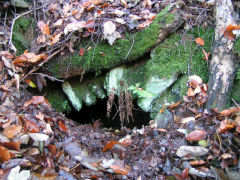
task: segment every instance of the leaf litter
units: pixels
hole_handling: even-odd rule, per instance
[[[16,57],[8,51],[0,51],[0,66],[1,70],[0,77],[0,101],[0,178],[9,179],[16,177],[23,179],[55,179],[59,178],[72,179],[166,179],[170,178],[183,179],[198,178],[219,179],[239,177],[240,117],[240,107],[234,107],[220,112],[216,109],[209,111],[203,109],[207,96],[207,85],[197,76],[190,76],[188,83],[188,90],[183,102],[178,102],[165,108],[169,110],[174,116],[174,121],[165,129],[158,129],[156,124],[152,124],[141,129],[130,129],[123,127],[120,131],[103,128],[98,120],[93,124],[81,125],[67,118],[62,114],[55,111],[43,96],[31,96],[25,91],[19,90],[20,85],[25,86],[22,82],[22,77],[26,76],[29,68],[47,61],[49,57],[44,53],[37,53],[25,51],[22,55]],[[47,7],[48,13],[52,13],[54,19],[50,19],[47,23],[43,21],[38,21],[39,35],[36,42],[42,47],[51,48],[61,42],[72,32],[77,32],[83,37],[88,37],[97,32],[96,27],[102,30],[102,36],[112,45],[116,39],[121,37],[122,32],[126,29],[141,29],[149,26],[156,16],[157,10],[163,5],[157,1],[146,0],[142,1],[127,1],[123,0],[112,3],[99,0],[75,2],[53,1]],[[40,91],[46,85],[45,76],[38,75],[37,85]],[[240,28],[236,26],[228,26],[223,34],[233,39],[232,31]],[[201,46],[205,45],[200,37],[195,42]],[[79,50],[79,55],[83,56],[88,47]],[[207,61],[209,54],[203,50],[204,56]],[[34,87],[31,77],[28,84]],[[130,12],[128,19],[123,15]],[[130,11],[131,8],[139,11]],[[147,10],[142,11],[142,7]]]

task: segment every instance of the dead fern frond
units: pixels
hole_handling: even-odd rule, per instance
[[[129,123],[129,118],[131,117],[134,122],[133,114],[132,111],[134,107],[133,105],[133,101],[131,93],[128,91],[126,91],[125,94],[125,102],[126,116],[127,123]]]
[[[109,119],[111,111],[112,110],[112,106],[114,101],[115,95],[115,90],[116,92],[115,88],[112,88],[112,90],[109,96],[108,95],[107,108],[107,116]]]
[[[119,114],[121,125],[122,127],[125,119],[125,111],[126,113],[125,106],[125,96],[124,92],[121,91],[118,99],[118,108]]]

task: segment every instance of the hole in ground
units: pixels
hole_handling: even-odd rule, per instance
[[[73,110],[68,114],[66,116],[71,119],[81,124],[84,124],[93,123],[97,120],[101,120],[100,121],[103,127],[116,129],[120,129],[121,128],[121,124],[118,111],[117,110],[115,105],[113,104],[112,110],[109,118],[106,117],[107,111],[107,98],[103,99],[99,99],[95,104],[88,107],[89,106],[84,105],[82,109],[78,112],[72,107]],[[131,116],[129,119],[129,123],[125,122],[122,124],[128,128],[133,129],[134,127],[141,128],[143,124],[144,125],[148,125],[148,124],[150,120],[150,113],[145,112],[138,108],[137,103],[136,101],[133,101],[134,108],[133,111],[133,116],[134,120],[132,120]],[[114,101],[114,102],[117,106],[118,105],[118,101],[116,97]]]

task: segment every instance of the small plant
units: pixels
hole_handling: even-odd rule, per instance
[[[152,93],[142,89],[143,88],[138,87],[140,86],[140,83],[137,83],[134,87],[133,85],[128,88],[128,90],[132,91],[133,94],[135,94],[140,98],[151,98],[155,96],[156,96],[156,95]]]
[[[240,80],[240,69],[239,67],[237,71],[236,78],[238,80]]]

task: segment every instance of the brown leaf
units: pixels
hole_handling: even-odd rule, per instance
[[[163,105],[163,106],[159,112],[161,115],[163,113],[165,109],[165,105]]]
[[[50,30],[47,24],[46,25],[43,21],[39,21],[38,24],[38,26],[41,31],[44,35],[50,35]]]
[[[126,7],[127,7],[127,2],[124,0],[120,0],[121,3]]]
[[[20,151],[21,142],[19,141],[15,142],[8,142],[0,143],[1,145],[7,147],[8,149],[17,150],[15,151]]]
[[[42,44],[46,42],[46,38],[45,35],[41,34],[37,39],[37,43],[40,44]]]
[[[24,107],[28,107],[28,106],[33,104],[34,105],[40,105],[41,104],[47,106],[49,108],[51,108],[51,106],[49,102],[42,96],[33,96],[31,99],[25,102]]]
[[[173,109],[177,107],[181,104],[182,101],[179,101],[174,104],[168,107],[171,109]]]
[[[192,97],[196,96],[195,95],[194,90],[191,88],[189,88],[187,92],[187,96]]]
[[[55,35],[55,34],[50,38],[51,42],[50,41],[50,46],[52,46],[59,41],[60,38],[62,34],[62,32],[60,32],[60,33]]]
[[[196,130],[192,132],[187,135],[186,140],[189,141],[198,141],[204,138],[205,138],[206,134],[207,133],[203,130]]]
[[[123,167],[117,164],[114,164],[109,166],[112,170],[113,169],[114,172],[122,175],[127,175],[130,169],[129,167]]]
[[[8,161],[10,158],[10,154],[7,148],[6,148],[2,146],[0,146],[0,161],[3,162]]]
[[[206,163],[204,160],[192,160],[194,161],[190,161],[189,163],[191,166],[195,166],[202,165]]]
[[[230,40],[234,40],[235,38],[235,36],[232,31],[235,30],[236,30],[240,29],[240,25],[228,25],[225,30],[224,33],[225,38],[228,38]]]
[[[233,121],[226,119],[222,121],[221,122],[220,126],[217,131],[221,133],[223,133],[234,128],[235,127],[235,123]]]
[[[15,58],[14,59],[13,63],[14,65],[18,65],[22,63],[28,62],[28,58],[23,54],[23,55],[18,56]]]
[[[196,38],[195,42],[196,40],[196,44],[198,44],[202,46],[204,45],[204,40],[200,38]]]
[[[224,159],[228,159],[232,158],[232,155],[228,154],[229,153],[225,153],[221,155],[221,158]]]
[[[61,120],[58,122],[59,128],[60,130],[66,133],[68,133],[68,129],[67,128],[63,123]]]
[[[79,55],[82,56],[84,55],[85,50],[82,48],[80,48]]]
[[[23,116],[25,117],[21,116],[20,116],[23,121],[25,130],[31,133],[38,133],[40,130],[36,122],[35,122],[29,118],[28,119],[28,115]]]
[[[194,89],[199,86],[203,84],[203,83],[202,79],[198,76],[197,75],[193,75],[189,77],[189,81],[188,82],[189,86],[193,88]]]
[[[0,51],[0,57],[2,54],[5,58],[9,59],[13,59],[15,57],[8,51]]]
[[[51,145],[50,143],[47,147],[48,150],[54,155],[56,155],[57,152],[56,145]]]
[[[226,109],[220,112],[220,115],[223,116],[227,116],[227,117],[233,114],[235,114],[239,112],[240,112],[240,108],[239,107],[235,107],[235,108]]]
[[[13,124],[15,125],[11,125],[7,127],[7,128],[3,130],[3,135],[7,137],[8,138],[12,138],[20,133],[22,129],[22,126],[21,126],[17,124]]]
[[[112,149],[116,143],[117,144],[121,145],[123,144],[117,141],[111,140],[113,141],[108,142],[104,148],[101,150],[104,152],[108,150],[108,149]]]

